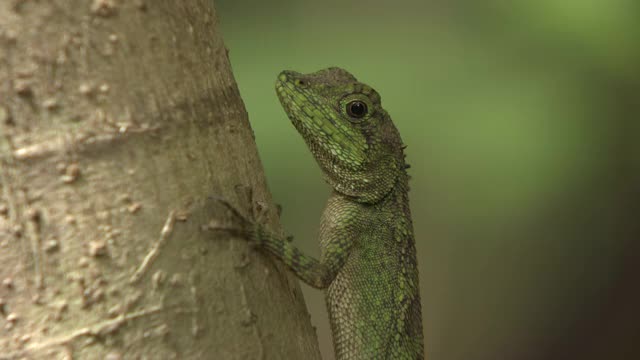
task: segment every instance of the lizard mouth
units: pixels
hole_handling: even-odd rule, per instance
[[[318,159],[318,149],[322,149],[324,155],[319,157],[326,158],[326,154],[335,160],[334,164],[338,163],[346,167],[357,169],[364,163],[366,146],[356,138],[353,130],[339,119],[333,104],[315,90],[313,80],[302,74],[292,71],[282,71],[276,81],[276,91],[280,101],[290,120],[303,137],[314,154]]]

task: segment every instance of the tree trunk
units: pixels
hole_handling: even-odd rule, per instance
[[[254,218],[256,203],[267,209],[273,208],[246,114],[236,86],[210,1],[4,0],[0,2],[0,263],[0,359],[37,358],[68,359],[172,358],[253,359],[318,359],[319,351],[296,280],[279,265],[249,248],[244,240],[233,239],[229,233],[210,230],[210,222],[236,224],[235,217],[217,198],[227,199],[248,218]],[[264,210],[267,223],[277,232],[277,212]]]

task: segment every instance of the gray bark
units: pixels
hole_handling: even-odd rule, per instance
[[[28,1],[0,0],[0,263],[0,359],[37,358],[68,359],[172,358],[251,359],[319,359],[317,343],[296,280],[274,261],[251,250],[245,241],[233,237],[227,232],[210,230],[222,224],[238,226],[238,219],[215,198],[225,198],[247,217],[267,222],[275,232],[279,230],[252,133],[217,26],[216,14],[207,0],[178,1],[162,0],[146,1],[80,0]]]

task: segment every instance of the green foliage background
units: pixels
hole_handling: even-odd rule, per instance
[[[565,358],[561,353],[570,353],[579,358],[630,358],[631,344],[632,316],[639,314],[616,305],[619,297],[628,298],[635,285],[626,281],[638,232],[635,225],[638,209],[630,197],[637,195],[639,159],[636,141],[639,128],[635,109],[640,93],[640,3],[632,0],[443,1],[395,0],[311,1],[216,0],[224,37],[275,199],[283,205],[283,224],[303,249],[317,256],[316,229],[328,190],[311,155],[281,109],[273,89],[277,74],[284,69],[308,72],[339,65],[377,89],[408,146],[412,189],[411,198],[417,237],[428,358],[441,360],[464,359],[536,359]],[[333,358],[322,293],[305,287],[305,293],[326,359]]]

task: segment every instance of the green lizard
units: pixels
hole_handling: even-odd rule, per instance
[[[336,356],[339,360],[374,359],[424,359],[421,309],[414,238],[408,198],[408,178],[401,139],[387,112],[382,108],[379,94],[343,69],[331,68],[307,75],[284,70],[276,81],[276,91],[286,113],[309,147],[333,189],[322,218],[320,229],[321,259],[317,260],[302,253],[286,239],[269,232],[258,224],[250,238],[261,247],[282,260],[301,280],[316,288],[325,289]]]

